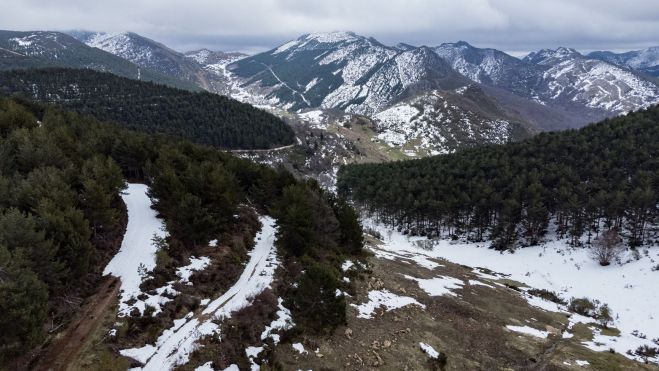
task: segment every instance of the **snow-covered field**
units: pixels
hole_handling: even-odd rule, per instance
[[[205,336],[215,335],[219,334],[219,326],[214,322],[230,317],[232,313],[249,305],[254,297],[270,286],[274,278],[274,273],[278,263],[274,244],[276,230],[273,218],[262,216],[260,220],[263,226],[261,231],[256,236],[256,245],[249,254],[249,260],[237,282],[221,296],[209,302],[200,313],[190,313],[185,317],[174,321],[174,326],[164,331],[153,345],[149,344],[143,347],[122,350],[121,354],[137,360],[145,364],[142,370],[169,370],[178,365],[187,363],[190,355],[197,347],[196,341]],[[280,308],[278,322],[271,324],[272,328],[284,326],[287,322],[285,308]],[[271,336],[269,331],[265,336]]]
[[[102,274],[106,275],[111,274],[121,279],[121,295],[119,311],[120,315],[127,315],[132,308],[127,303],[131,298],[136,297],[141,293],[139,286],[156,264],[156,256],[157,246],[153,240],[154,235],[163,238],[167,235],[162,219],[157,218],[156,211],[151,208],[151,201],[147,195],[148,187],[143,184],[128,184],[128,188],[122,196],[128,210],[128,223],[125,235],[120,250],[107,265]],[[143,311],[144,307],[139,309]]]
[[[409,237],[367,219],[364,224],[378,231],[383,236],[384,244],[378,247],[386,252],[376,251],[378,257],[390,259],[398,258],[411,263],[432,258],[439,258],[467,266],[484,268],[503,274],[506,278],[521,282],[531,287],[553,291],[565,299],[586,297],[608,304],[613,313],[614,321],[612,326],[620,330],[620,336],[604,336],[595,326],[590,325],[595,339],[582,345],[598,351],[607,351],[611,348],[622,354],[635,349],[642,345],[657,346],[652,340],[659,339],[659,291],[656,286],[659,279],[659,248],[655,247],[641,249],[640,257],[636,260],[631,252],[621,260],[622,264],[613,264],[607,267],[602,267],[590,257],[588,248],[571,248],[565,240],[552,241],[540,246],[521,248],[512,253],[502,253],[487,248],[487,244],[456,243],[446,240],[429,241],[422,237]],[[439,275],[437,280],[417,280],[422,287],[432,295],[444,293],[448,290],[459,289],[460,285],[453,281],[448,282]],[[564,307],[523,293],[530,304],[550,311],[567,311]],[[570,329],[576,322],[593,323],[594,319],[572,314]],[[494,282],[501,277],[474,270],[479,276]],[[563,337],[571,337],[570,332],[564,332]],[[523,329],[508,327],[517,332]]]

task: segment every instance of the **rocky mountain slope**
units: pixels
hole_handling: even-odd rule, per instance
[[[201,50],[190,51],[184,54],[186,57],[201,65],[208,74],[213,77],[208,79],[211,86],[210,90],[219,94],[230,96],[235,96],[232,88],[233,84],[232,80],[226,70],[226,66],[231,63],[235,62],[248,56],[238,52],[232,52],[212,51],[208,49],[199,49]]]
[[[500,144],[530,136],[530,129],[519,121],[508,117],[497,109],[496,105],[483,92],[476,84],[453,91],[444,91],[434,90],[397,103],[373,116],[378,133],[377,138],[391,146],[412,146],[405,153],[413,157],[425,151],[430,155],[452,152],[459,148],[482,144]]]
[[[217,79],[215,74],[210,74],[198,63],[193,59],[188,58],[184,55],[158,42],[132,32],[113,33],[93,32],[72,32],[72,35],[89,46],[100,49],[129,61],[141,67],[150,69],[175,78],[192,83],[206,90],[213,91],[212,82]]]
[[[602,61],[588,58],[573,49],[565,48],[559,48],[554,50],[542,50],[528,55],[524,61],[538,66],[544,70],[542,77],[543,81],[536,93],[541,101],[545,103],[552,101],[567,105],[574,103],[590,108],[602,110],[608,113],[617,114],[623,113],[652,105],[659,101],[659,86],[639,76],[632,72]]]
[[[639,71],[655,76],[659,76],[659,47],[652,47],[650,48],[622,53],[616,53],[608,51],[597,51],[589,53],[588,57],[605,61],[614,64],[627,67]]]
[[[0,49],[2,53],[0,59],[0,67],[5,70],[28,68],[51,67],[86,68],[112,73],[124,77],[149,81],[192,90],[200,90],[196,86],[147,68],[141,68],[137,65],[125,59],[99,49],[90,47],[70,36],[61,32],[39,31],[20,32],[16,31],[0,31]]]
[[[474,81],[483,84],[496,86],[521,96],[532,98],[530,92],[541,83],[541,69],[533,65],[495,49],[484,48],[477,48],[463,41],[455,43],[445,43],[433,49],[438,55],[448,61],[455,70]]]
[[[206,66],[214,64],[226,63],[231,63],[243,58],[247,57],[247,54],[242,53],[238,52],[231,52],[215,51],[204,48],[203,49],[195,50],[184,53],[185,57],[192,59],[199,64],[203,66]]]

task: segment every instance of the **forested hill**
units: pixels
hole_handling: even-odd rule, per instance
[[[295,141],[292,129],[276,116],[254,107],[223,96],[204,92],[196,93],[156,84],[129,79],[87,69],[33,69],[27,70],[0,72],[0,95],[16,94],[43,102],[52,103],[105,120],[114,121],[127,128],[149,133],[161,133],[186,138],[198,143],[231,149],[266,149],[291,144]]]
[[[571,236],[573,244],[578,245],[581,237],[594,235],[603,229],[614,228],[621,231],[631,245],[643,244],[651,222],[657,221],[659,196],[659,105],[647,109],[598,123],[579,130],[541,134],[523,142],[469,149],[453,154],[417,160],[380,164],[350,165],[339,170],[338,189],[341,194],[346,195],[376,214],[389,224],[397,225],[413,234],[432,235],[447,233],[455,237],[462,236],[474,240],[492,239],[495,248],[508,248],[518,244],[537,244],[545,234],[551,217],[556,221],[558,236]]]
[[[155,207],[165,223],[168,233],[166,248],[158,253],[164,265],[171,264],[171,257],[183,257],[195,253],[197,246],[205,247],[211,239],[229,239],[227,231],[244,228],[239,214],[258,212],[271,215],[278,221],[277,246],[289,282],[302,282],[299,288],[290,288],[283,294],[296,324],[305,324],[318,331],[342,324],[345,319],[345,297],[334,294],[340,283],[338,278],[343,254],[359,254],[362,246],[361,230],[354,210],[343,201],[323,192],[315,183],[298,181],[289,172],[281,171],[183,140],[134,132],[99,122],[93,118],[32,103],[22,103],[0,97],[0,313],[0,369],[18,369],[11,361],[34,353],[31,347],[43,343],[48,330],[58,330],[80,308],[76,304],[97,288],[103,267],[121,244],[125,214],[119,193],[125,188],[125,178],[149,184]],[[238,258],[228,269],[243,269]],[[304,271],[315,272],[313,277],[305,277]]]

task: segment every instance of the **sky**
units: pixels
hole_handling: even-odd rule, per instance
[[[352,31],[365,36],[371,36],[386,44],[405,43],[430,46],[463,40],[479,47],[492,47],[517,55],[544,48],[571,47],[581,51],[603,50],[624,51],[659,45],[659,0],[322,0],[113,0],[105,1],[83,0],[11,0],[4,3],[0,15],[0,29],[17,30],[80,30],[113,32],[132,31],[161,42],[179,51],[186,51],[206,47],[214,50],[256,52],[267,50],[306,33],[337,31]]]

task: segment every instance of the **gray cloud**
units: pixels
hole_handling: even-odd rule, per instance
[[[567,46],[586,51],[597,49],[626,50],[659,45],[659,0],[380,0],[184,0],[115,0],[111,1],[53,0],[13,0],[3,5],[0,21],[1,28],[19,30],[67,30],[76,29],[114,31],[130,30],[158,40],[179,50],[207,47],[218,49],[256,51],[266,49],[308,32],[351,30],[367,36],[373,36],[385,43],[405,42],[418,45],[434,45],[444,42],[464,40],[481,47],[491,47],[514,52],[535,50],[548,47]]]

